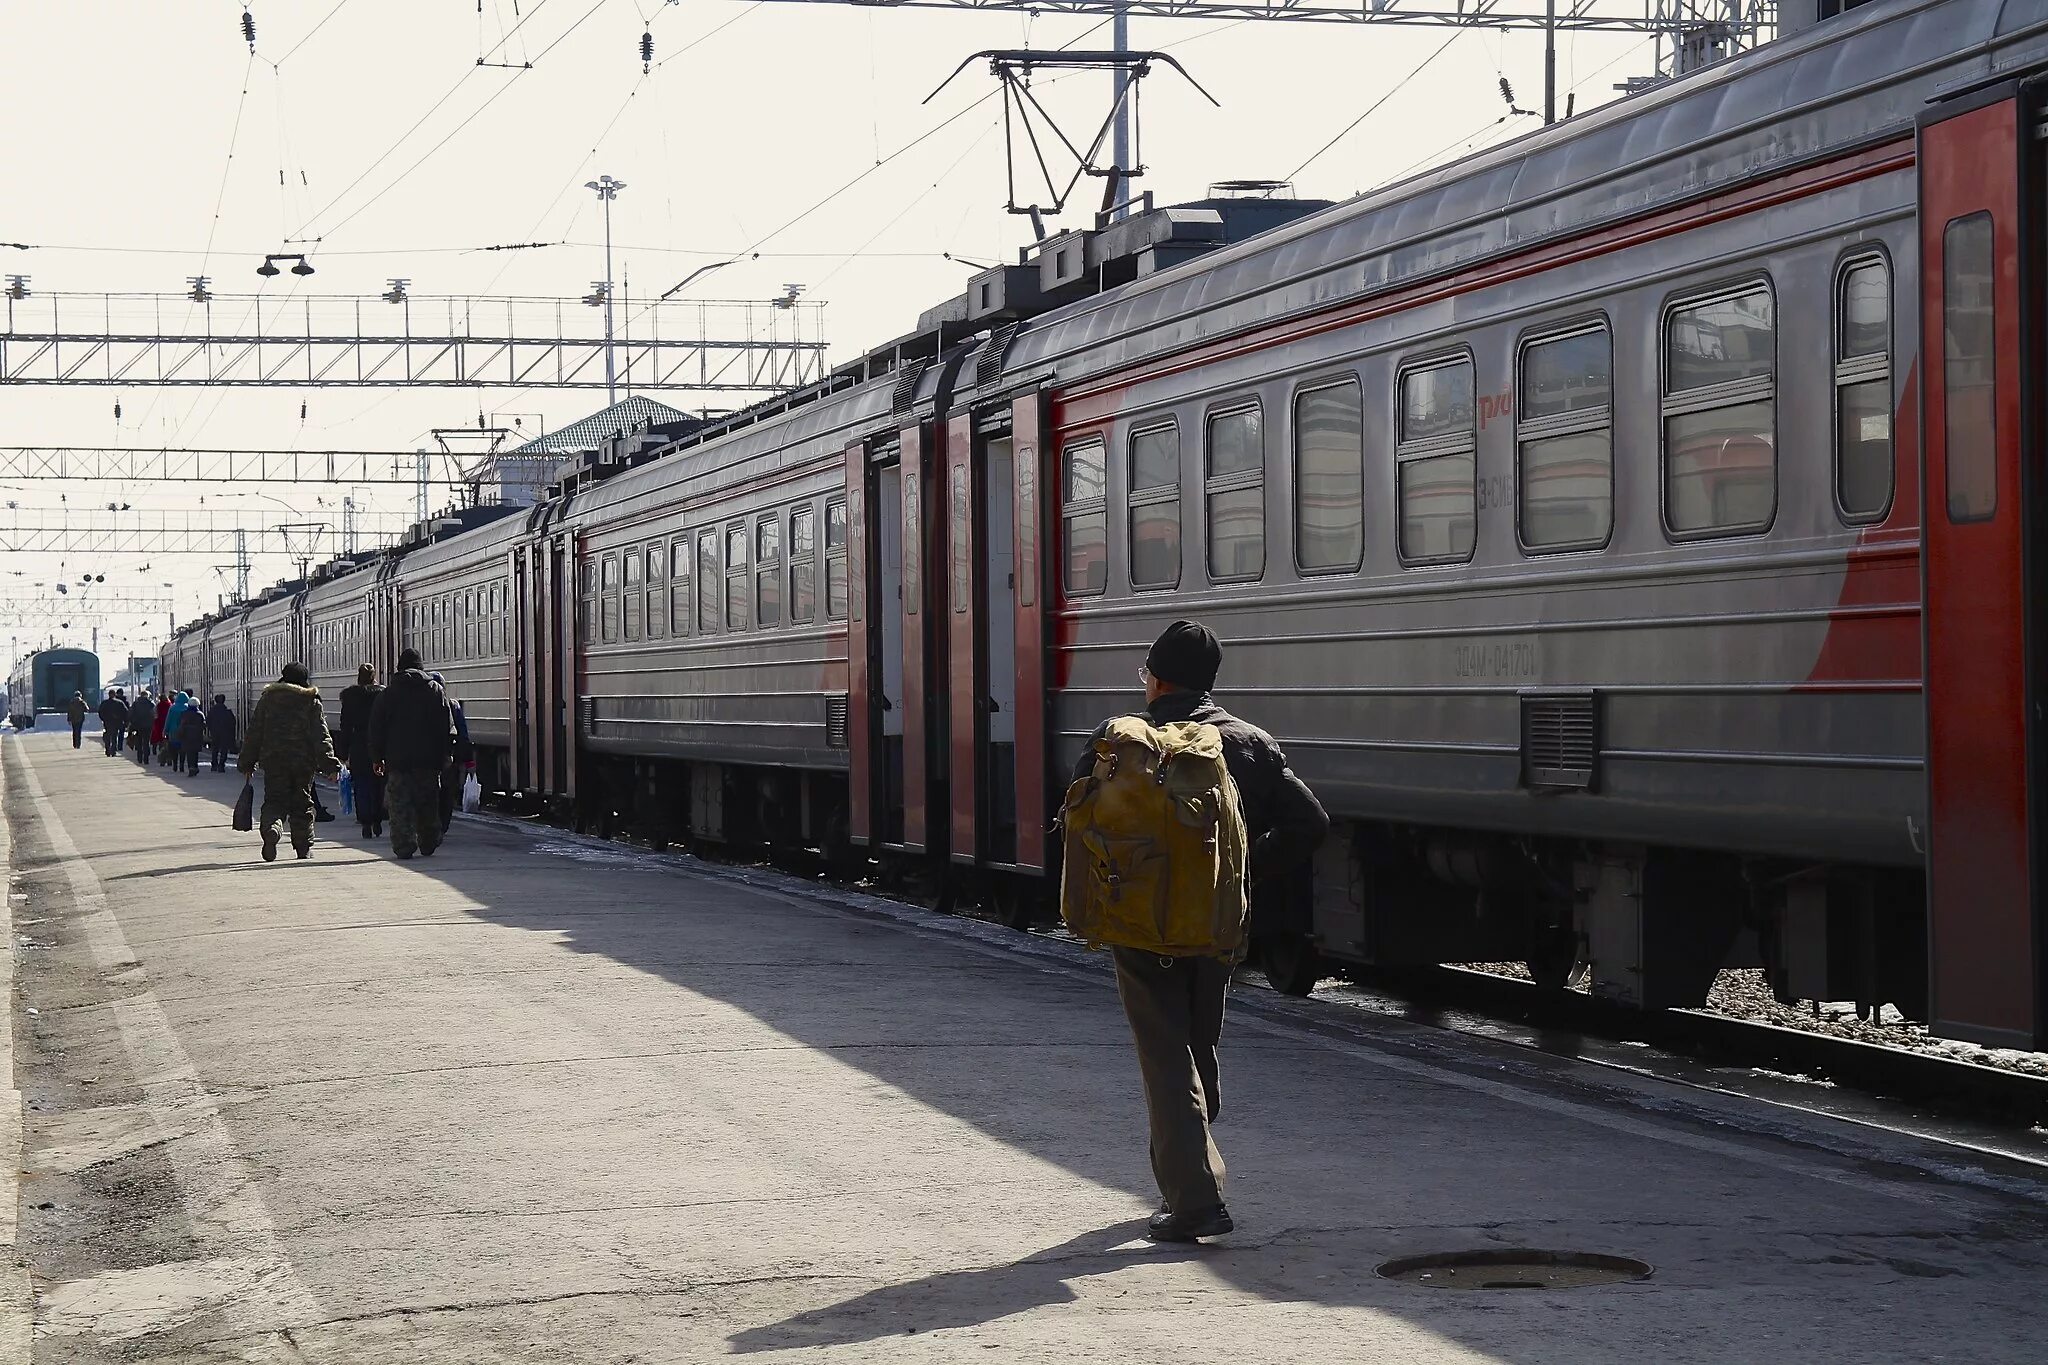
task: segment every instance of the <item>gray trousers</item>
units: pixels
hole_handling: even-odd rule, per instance
[[[1119,995],[1134,1037],[1149,1115],[1151,1162],[1158,1188],[1168,1208],[1177,1213],[1198,1213],[1222,1205],[1226,1167],[1210,1133],[1210,1122],[1221,1108],[1217,1049],[1232,967],[1214,957],[1170,957],[1119,947],[1113,949]]]

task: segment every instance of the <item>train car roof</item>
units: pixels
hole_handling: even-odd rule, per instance
[[[1897,0],[1866,6],[1735,58],[1464,159],[1385,187],[1027,322],[1008,349],[1005,380],[1051,371],[1063,382],[1130,366],[1351,299],[1389,290],[1873,144],[1911,134],[1916,115],[1930,99],[2048,62],[2048,8],[2006,0]]]

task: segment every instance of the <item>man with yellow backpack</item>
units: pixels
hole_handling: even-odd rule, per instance
[[[1250,898],[1264,885],[1279,886],[1306,861],[1328,832],[1329,818],[1269,734],[1223,711],[1209,696],[1223,655],[1214,633],[1184,619],[1167,628],[1151,648],[1139,677],[1146,687],[1146,711],[1108,721],[1097,731],[1074,773],[1063,807],[1062,913],[1070,930],[1092,945],[1111,947],[1121,1000],[1134,1037],[1149,1111],[1151,1164],[1164,1203],[1147,1231],[1155,1241],[1183,1242],[1228,1233],[1234,1226],[1223,1200],[1224,1164],[1209,1130],[1220,1106],[1217,1049],[1231,971],[1244,954]]]

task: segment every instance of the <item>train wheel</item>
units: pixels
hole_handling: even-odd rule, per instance
[[[1590,962],[1586,956],[1583,942],[1576,933],[1561,931],[1548,935],[1536,944],[1525,963],[1537,985],[1551,990],[1568,990],[1583,987],[1590,975]]]
[[[1274,989],[1280,993],[1299,998],[1307,998],[1324,973],[1324,963],[1314,943],[1306,935],[1292,934],[1265,935],[1256,941],[1256,960]]]

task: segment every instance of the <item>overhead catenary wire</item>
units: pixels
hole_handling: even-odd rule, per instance
[[[1403,89],[1424,70],[1428,67],[1468,30],[1461,28],[1456,30],[1425,58],[1408,72],[1377,100],[1285,176],[1283,180],[1292,181]]]

